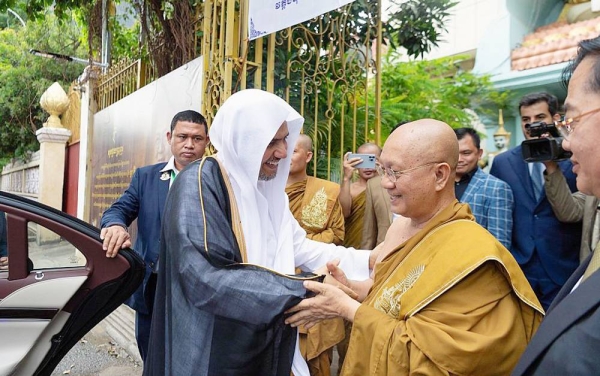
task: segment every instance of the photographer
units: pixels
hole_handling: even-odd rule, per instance
[[[572,250],[580,248],[581,228],[580,223],[564,223],[559,221],[554,212],[544,189],[544,163],[527,163],[523,156],[523,144],[495,157],[490,173],[509,184],[513,192],[515,207],[513,214],[513,232],[511,250],[544,308],[547,309],[563,284],[579,264],[579,256]],[[535,93],[524,96],[519,104],[523,134],[527,140],[536,140],[539,135],[530,134],[531,124],[550,124],[559,119],[557,97],[547,93]],[[576,192],[575,178],[570,161],[564,160],[555,164],[564,176],[571,192]]]
[[[600,253],[597,249],[585,260],[564,285],[521,359],[511,375],[515,376],[536,375],[600,375],[600,359],[597,351],[600,345],[598,331],[600,320],[600,275],[597,271],[600,266]],[[577,186],[581,192],[591,196],[600,197],[600,170],[598,170],[600,130],[598,126],[600,113],[600,37],[579,42],[577,55],[563,71],[563,78],[568,84],[568,91],[565,103],[566,113],[568,117],[563,148],[572,152],[572,159],[577,177]]]
[[[523,157],[528,162],[538,161],[544,164],[545,170],[543,174],[546,194],[554,212],[559,221],[569,223],[582,222],[582,234],[579,258],[583,260],[587,257],[598,242],[599,234],[598,222],[598,199],[579,192],[572,193],[568,184],[557,162],[571,157],[572,153],[563,149],[562,144],[563,138],[559,132],[560,122],[552,122],[539,121],[524,125],[530,137],[539,136],[539,138],[530,138],[522,144]],[[553,120],[557,117],[553,115]]]
[[[559,221],[569,223],[582,222],[582,231],[581,244],[579,256],[581,262],[592,252],[598,242],[600,234],[600,224],[598,206],[599,201],[596,197],[577,192],[572,193],[566,180],[561,170],[556,162],[552,161],[544,162],[546,168],[544,176],[546,194],[554,212]]]

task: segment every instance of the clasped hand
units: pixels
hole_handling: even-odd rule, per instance
[[[349,282],[341,269],[337,267],[339,260],[327,264],[327,270],[325,282],[321,283],[310,281],[305,281],[304,286],[307,290],[317,293],[313,298],[305,299],[297,305],[285,312],[291,315],[284,321],[293,327],[303,325],[308,329],[323,320],[338,317],[342,317],[349,321],[353,321],[355,313],[361,303],[355,300],[358,295],[349,286]]]

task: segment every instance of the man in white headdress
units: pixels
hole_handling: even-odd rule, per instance
[[[143,375],[228,375],[283,375],[308,376],[308,369],[298,350],[296,330],[284,324],[283,312],[307,296],[302,278],[290,277],[297,266],[306,271],[314,270],[335,258],[341,258],[340,267],[359,279],[369,278],[369,253],[312,241],[291,214],[284,189],[289,171],[291,153],[287,146],[296,144],[304,119],[280,97],[258,90],[244,90],[231,96],[218,111],[210,131],[210,138],[218,153],[215,158],[209,157],[191,164],[179,174],[169,193],[164,214],[154,321],[152,325],[149,355]]]

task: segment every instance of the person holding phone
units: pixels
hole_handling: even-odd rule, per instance
[[[367,184],[369,180],[378,176],[375,166],[381,152],[381,148],[377,145],[373,143],[365,143],[357,148],[357,155],[349,152],[344,155],[343,164],[343,177],[341,185],[339,200],[341,204],[345,220],[345,239],[343,245],[349,247],[360,248],[362,242],[367,192]],[[341,370],[348,347],[352,324],[351,322],[344,320],[345,339],[337,345],[338,357],[338,368]],[[357,171],[358,179],[353,182],[352,179],[355,171]]]
[[[344,175],[342,181],[339,199],[341,204],[345,220],[345,234],[344,246],[358,248],[360,248],[363,232],[363,222],[365,210],[367,182],[372,178],[376,177],[377,173],[375,167],[375,162],[378,158],[381,152],[380,147],[373,143],[365,143],[357,149],[358,154],[346,153],[344,157],[343,166],[343,171]],[[357,171],[358,179],[353,182],[352,179],[355,171]]]

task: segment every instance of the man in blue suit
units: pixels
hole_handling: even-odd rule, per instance
[[[479,168],[478,163],[484,151],[480,148],[480,138],[476,130],[469,128],[459,128],[454,130],[459,144],[459,158],[456,170],[455,185],[455,194],[458,201],[469,204],[476,221],[485,228],[509,250],[511,246],[511,236],[512,232],[514,200],[512,191],[508,184],[501,180],[484,172]]]
[[[597,353],[600,346],[600,274],[597,270],[600,266],[600,247],[596,246],[593,252],[582,263],[565,284],[557,296],[537,331],[513,372],[513,376],[530,375],[600,375],[600,358]],[[572,152],[573,169],[577,176],[577,188],[584,194],[600,199],[600,149],[598,145],[600,138],[600,59],[600,37],[579,42],[577,57],[566,67],[563,77],[570,77],[565,105],[566,112],[564,121],[560,124],[565,131],[565,139],[562,144],[563,148]],[[575,255],[580,252],[574,247],[569,250]]]
[[[143,284],[125,303],[136,311],[136,338],[141,357],[145,361],[147,353],[156,283],[156,267],[158,259],[161,229],[161,220],[168,190],[179,171],[195,160],[201,158],[209,141],[206,119],[196,111],[188,110],[177,113],[171,123],[170,131],[165,134],[173,155],[168,161],[140,168],[135,171],[129,187],[119,199],[108,209],[103,214],[101,221],[101,236],[107,257],[115,257],[119,249],[132,246],[127,227],[137,218],[137,238],[133,248],[146,262],[146,271]]]
[[[562,223],[556,217],[546,196],[543,184],[545,166],[541,163],[526,163],[523,159],[521,145],[495,156],[490,173],[508,183],[512,189],[515,200],[512,243],[510,250],[522,268],[524,273],[543,306],[546,310],[562,286],[579,264],[577,251],[580,247],[581,235],[581,223]],[[523,97],[519,104],[522,129],[526,139],[532,139],[525,125],[541,121],[549,123],[559,119],[557,97],[547,93],[533,93]],[[576,191],[575,176],[572,171],[572,163],[567,160],[558,163],[572,192]]]

